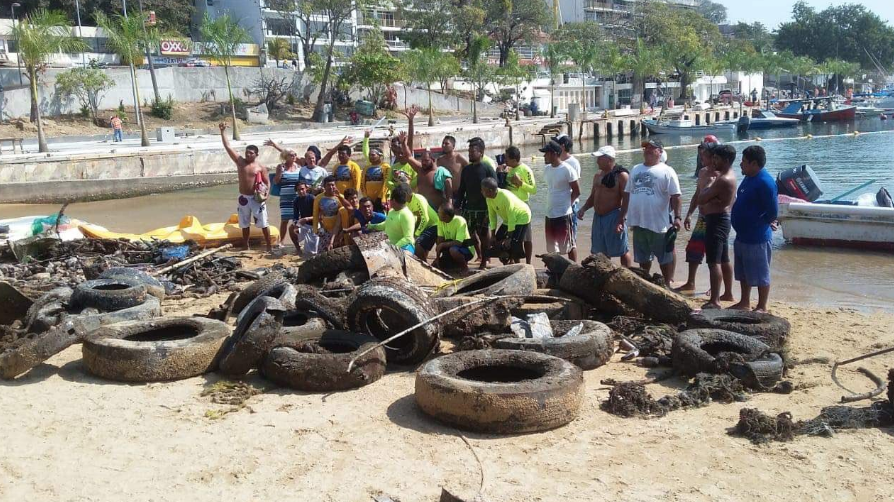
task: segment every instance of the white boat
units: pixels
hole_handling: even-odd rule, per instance
[[[786,241],[796,244],[857,248],[867,250],[894,251],[894,208],[816,203],[780,203],[778,219],[782,227],[783,235]]]
[[[657,120],[647,119],[642,121],[651,134],[676,134],[699,135],[728,132],[734,132],[737,126],[737,122],[725,121],[704,125],[693,125],[692,120]]]

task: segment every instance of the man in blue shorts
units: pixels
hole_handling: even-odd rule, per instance
[[[775,230],[778,211],[777,188],[774,178],[764,169],[766,162],[765,150],[759,146],[750,146],[743,151],[740,166],[745,177],[738,189],[736,200],[731,211],[731,224],[736,233],[734,244],[734,262],[735,279],[741,282],[741,301],[729,308],[743,310],[750,310],[750,296],[752,288],[757,287],[759,296],[758,303],[754,311],[767,313],[770,288],[770,272],[772,231]]]
[[[591,254],[603,254],[610,258],[620,258],[621,264],[626,267],[632,267],[632,259],[628,249],[628,238],[627,225],[619,221],[622,201],[629,178],[629,171],[622,166],[615,163],[616,151],[612,146],[604,146],[594,153],[599,171],[595,174],[590,195],[576,215],[578,219],[583,220],[588,208],[594,208],[594,216],[591,237]],[[617,231],[620,223],[621,230]]]

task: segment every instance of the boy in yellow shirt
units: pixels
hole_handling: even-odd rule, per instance
[[[481,192],[485,198],[488,210],[488,219],[491,232],[495,231],[491,252],[503,261],[511,260],[515,263],[519,263],[521,257],[525,256],[523,242],[531,221],[531,211],[529,207],[509,190],[498,188],[497,180],[492,178],[485,178],[481,183]],[[503,222],[497,231],[497,217]]]
[[[468,263],[475,258],[474,242],[471,238],[466,220],[462,216],[457,216],[451,203],[446,202],[439,207],[438,215],[436,256],[433,265],[446,270],[453,268],[458,268],[462,271],[468,270]]]

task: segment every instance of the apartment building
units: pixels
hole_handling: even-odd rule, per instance
[[[644,4],[644,0],[557,0],[559,4],[559,13],[562,22],[571,22],[594,21],[609,29],[616,28],[623,28]],[[685,7],[696,8],[698,0],[662,0],[667,3]]]

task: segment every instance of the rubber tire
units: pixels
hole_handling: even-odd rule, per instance
[[[384,348],[380,347],[356,360],[350,374],[347,370],[350,360],[362,351],[374,346],[379,340],[369,336],[339,330],[326,330],[320,333],[310,334],[292,340],[289,344],[275,347],[270,351],[264,360],[262,370],[265,377],[277,384],[297,390],[313,392],[328,392],[346,390],[361,387],[377,381],[384,375],[386,366],[386,356]],[[294,348],[298,343],[316,341],[320,343],[336,343],[353,347],[350,353],[319,354],[300,352]]]
[[[752,337],[728,331],[713,329],[696,329],[681,332],[677,334],[673,342],[671,353],[673,367],[680,373],[690,376],[694,376],[698,373],[717,373],[725,370],[718,363],[715,356],[705,350],[705,346],[711,344],[720,344],[735,348],[735,352],[741,354],[746,362],[753,361],[771,351],[768,346],[762,342]]]
[[[315,287],[304,285],[297,285],[297,295],[295,301],[295,309],[315,313],[324,319],[331,325],[333,329],[340,330],[344,329],[346,316],[346,308],[343,300],[332,299],[322,295]]]
[[[441,297],[458,296],[474,296],[519,295],[526,296],[531,295],[537,287],[536,272],[532,266],[524,264],[515,264],[482,271],[440,291],[437,296]]]
[[[785,347],[787,338],[791,329],[790,323],[786,319],[766,313],[723,309],[709,309],[692,313],[689,317],[687,325],[690,329],[704,328],[721,329],[754,337],[766,344],[774,351],[780,351]]]
[[[508,350],[477,350],[455,353],[433,359],[425,364],[417,373],[415,384],[415,401],[424,413],[440,421],[462,429],[479,432],[503,434],[527,433],[552,429],[565,425],[577,418],[584,395],[582,371],[574,365],[559,358],[535,352]],[[543,373],[542,377],[523,381],[506,383],[477,381],[459,377],[459,373],[473,368],[485,366],[505,366],[509,364]]]
[[[341,247],[321,253],[304,262],[300,267],[296,279],[298,284],[308,284],[337,274],[343,271],[354,270],[366,270],[366,263],[358,246],[353,245]]]
[[[28,310],[26,317],[25,330],[30,333],[40,333],[48,330],[57,325],[61,322],[62,318],[67,312],[67,305],[70,301],[73,291],[70,287],[59,287],[51,290],[37,299]]]
[[[5,347],[0,354],[0,379],[9,380],[29,371],[29,370],[76,343],[79,339],[79,335],[72,325],[56,327],[44,332],[28,334]]]
[[[783,377],[785,366],[783,359],[778,353],[771,352],[764,355],[753,361],[742,364],[736,364],[730,365],[730,373],[741,381],[747,387],[757,390],[765,390],[772,389]]]
[[[328,329],[327,323],[325,319],[318,317],[309,317],[304,324],[295,326],[287,326],[289,316],[294,313],[305,314],[304,312],[292,311],[284,313],[283,326],[270,345],[272,347],[283,345],[287,346],[297,340],[321,334]]]
[[[145,285],[133,279],[119,278],[115,279],[99,279],[82,282],[75,287],[70,300],[70,307],[72,311],[78,312],[86,308],[93,308],[107,312],[115,311],[137,306],[143,303],[147,296],[147,289]],[[120,287],[123,289],[97,289],[107,287]]]
[[[512,315],[521,319],[527,319],[527,315],[539,313],[546,313],[550,320],[561,319],[565,311],[565,302],[559,300],[555,300],[536,295],[525,296],[522,305],[511,310]]]
[[[405,288],[399,289],[369,281],[359,287],[350,300],[346,315],[349,330],[358,333],[369,333],[380,340],[384,340],[407,328],[435,317],[434,309],[427,300],[419,298],[417,294]],[[402,340],[398,338],[396,347],[386,347],[387,362],[402,365],[411,365],[421,363],[432,351],[439,341],[440,327],[439,322],[431,322],[405,335]],[[381,319],[379,311],[386,311],[400,320],[398,326],[388,326],[388,330],[381,330],[382,325],[374,326]],[[370,326],[380,329],[371,329]]]
[[[169,318],[147,321],[126,322],[104,327],[84,339],[82,348],[84,366],[89,373],[105,379],[128,382],[145,382],[178,380],[200,375],[214,370],[217,366],[218,354],[230,333],[230,329],[224,322],[198,317],[186,318]],[[149,332],[157,329],[188,330],[196,332],[194,336],[175,340],[137,341],[125,338]]]
[[[92,333],[103,326],[124,322],[143,321],[154,319],[162,316],[163,313],[160,302],[156,297],[149,295],[141,305],[117,311],[97,314],[86,314],[72,315],[68,319],[74,326],[79,335],[84,336]]]
[[[100,279],[128,279],[137,281],[145,285],[149,294],[159,299],[159,301],[164,301],[166,295],[164,287],[160,281],[146,272],[135,268],[123,267],[112,267],[102,272],[97,278]]]
[[[271,344],[282,328],[282,321],[285,310],[279,300],[265,296],[260,296],[247,307],[240,315],[236,328],[221,350],[221,356],[218,369],[220,373],[232,377],[241,377],[260,365],[265,355],[271,348]]]
[[[279,271],[272,271],[250,284],[244,289],[239,294],[234,301],[231,308],[230,314],[237,317],[248,305],[260,296],[265,296],[265,292],[273,290],[280,285],[288,282],[283,273]]]
[[[591,370],[606,364],[614,353],[613,332],[608,326],[600,322],[592,321],[554,321],[550,323],[556,338],[535,339],[511,337],[498,339],[493,346],[498,349],[534,351],[558,357],[574,364],[583,370]],[[579,324],[584,324],[582,332],[576,336],[567,337],[563,335]]]

